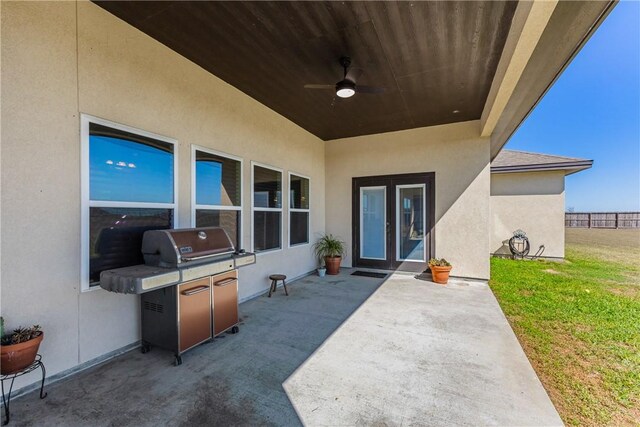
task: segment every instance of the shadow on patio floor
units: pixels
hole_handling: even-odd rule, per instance
[[[271,298],[263,296],[240,305],[242,319],[239,335],[226,335],[184,354],[182,367],[174,367],[172,353],[157,348],[144,355],[135,350],[45,388],[49,395],[45,400],[39,400],[35,392],[11,402],[12,425],[116,426],[133,425],[289,425],[301,424],[282,386],[283,382],[383,283],[384,279],[349,276],[353,270],[344,269],[339,276],[320,278],[311,276],[290,284],[287,298],[281,289]]]

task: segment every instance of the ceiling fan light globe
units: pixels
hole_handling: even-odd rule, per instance
[[[355,94],[355,84],[348,80],[343,80],[336,85],[336,96],[343,98],[349,98]]]
[[[350,88],[341,88],[336,91],[336,95],[342,98],[348,98],[354,95],[356,91]]]

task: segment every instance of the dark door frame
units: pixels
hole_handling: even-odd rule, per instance
[[[420,272],[427,269],[428,263],[397,261],[396,246],[396,195],[395,186],[409,184],[425,184],[426,224],[425,223],[426,240],[425,245],[427,262],[430,257],[435,257],[435,172],[425,172],[421,173],[415,173],[358,177],[352,177],[352,243],[353,267],[378,268],[376,269],[413,271]],[[387,223],[386,232],[387,258],[383,260],[360,259],[360,187],[385,186],[387,197]]]

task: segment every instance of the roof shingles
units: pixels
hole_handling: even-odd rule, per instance
[[[586,159],[543,154],[512,150],[502,150],[491,163],[491,172],[519,172],[539,170],[565,170],[571,173],[590,168],[594,161]]]

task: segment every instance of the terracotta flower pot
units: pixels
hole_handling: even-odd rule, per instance
[[[449,277],[450,271],[452,270],[452,266],[430,266],[431,271],[433,280],[433,282],[440,284],[447,284]]]
[[[39,336],[28,341],[11,345],[4,345],[0,346],[0,352],[1,374],[4,375],[14,373],[29,366],[34,361],[41,343],[44,335],[42,331]]]
[[[326,274],[332,275],[336,275],[340,273],[339,272],[342,256],[333,257],[329,257],[329,256],[324,258],[325,262],[326,270]]]

